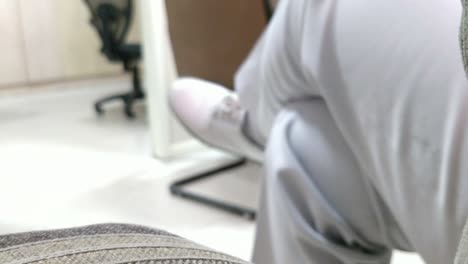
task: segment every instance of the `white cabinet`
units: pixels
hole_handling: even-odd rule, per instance
[[[20,13],[18,0],[0,0],[0,32],[1,36],[0,47],[1,54],[0,65],[0,86],[3,86],[16,83],[26,82],[27,78],[27,73],[25,65],[24,42],[23,43],[20,22]]]
[[[23,36],[27,66],[28,78],[30,82],[36,82],[48,80],[58,79],[63,76],[63,68],[61,64],[61,59],[59,55],[59,42],[57,29],[57,12],[54,1],[50,0],[19,0],[21,15],[21,28]]]
[[[100,52],[101,42],[91,24],[89,10],[82,0],[0,0],[0,33],[2,37],[0,43],[0,48],[2,55],[0,62],[0,87],[38,83],[70,79],[86,78],[96,76],[122,73],[122,65],[118,63],[110,63]],[[139,26],[139,7],[135,6],[135,12],[128,38],[136,42],[140,41]],[[139,1],[135,1],[135,5],[139,5]]]
[[[86,76],[102,74],[107,74],[117,72],[121,72],[122,66],[119,64],[112,64],[100,53],[101,43],[89,21],[90,21],[88,8],[84,5],[82,0],[65,1],[61,0],[53,0],[57,13],[55,17],[56,21],[66,21],[66,23],[56,23],[56,27],[58,39],[58,53],[60,57],[63,69],[63,74],[65,78],[77,78],[81,76]],[[74,25],[72,28],[70,25]]]

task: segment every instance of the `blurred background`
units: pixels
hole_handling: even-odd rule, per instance
[[[262,1],[241,0],[220,2],[215,0],[196,1],[178,0],[165,1],[143,0],[69,0],[0,0],[0,48],[4,54],[0,64],[0,200],[0,233],[7,233],[109,222],[135,223],[162,228],[246,259],[250,257],[253,242],[254,222],[229,212],[173,196],[168,188],[177,180],[224,166],[239,158],[206,147],[189,136],[175,121],[167,105],[167,92],[174,78],[180,75],[198,76],[232,87],[234,73],[247,55],[266,24]],[[248,164],[235,170],[220,173],[211,179],[186,187],[193,192],[254,209],[257,201],[261,169],[258,165]]]
[[[0,234],[110,222],[132,223],[162,228],[222,251],[247,259],[251,257],[255,227],[254,221],[225,210],[220,210],[195,201],[173,196],[169,188],[175,181],[220,168],[239,159],[221,151],[208,148],[194,139],[175,121],[167,104],[167,92],[176,76],[195,76],[233,87],[234,74],[253,46],[268,22],[268,11],[263,0],[220,1],[216,0],[112,0],[0,0],[0,49],[3,55],[0,61],[0,201]],[[188,189],[211,199],[253,210],[257,207],[262,171],[261,165],[248,163],[231,170],[223,171],[208,180],[192,184]],[[398,254],[394,263],[419,263],[416,255]]]

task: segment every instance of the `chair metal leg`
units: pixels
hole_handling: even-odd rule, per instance
[[[94,107],[97,114],[99,115],[103,115],[104,113],[103,105],[108,102],[116,100],[122,100],[124,104],[124,112],[128,118],[132,119],[136,116],[133,110],[133,105],[135,101],[143,98],[144,96],[142,95],[138,96],[133,93],[134,92],[128,92],[130,93],[125,93],[111,96],[102,99],[95,103]]]
[[[138,66],[135,66],[132,70],[132,79],[133,89],[133,93],[136,98],[136,99],[140,99],[144,98],[144,93],[142,88],[140,76],[140,72]]]
[[[104,112],[103,105],[108,102],[116,100],[122,100],[123,98],[126,94],[117,94],[119,95],[115,95],[104,98],[98,101],[94,104],[95,111],[100,115],[104,114]]]
[[[229,171],[243,166],[247,163],[247,159],[242,159],[205,172],[203,172],[175,182],[170,186],[170,190],[172,194],[180,197],[186,199],[190,200],[209,206],[213,207],[238,215],[246,218],[250,220],[255,220],[256,214],[255,210],[239,205],[229,202],[223,201],[205,196],[185,189],[183,187],[191,184],[197,182],[219,175],[220,173]]]
[[[129,119],[135,118],[136,116],[133,110],[133,106],[135,101],[139,100],[144,99],[145,95],[142,89],[141,84],[139,73],[139,69],[136,65],[132,70],[132,80],[133,88],[131,92],[111,96],[102,99],[95,103],[94,107],[97,114],[100,115],[104,114],[103,105],[110,101],[118,100],[122,100],[124,104],[124,112]]]

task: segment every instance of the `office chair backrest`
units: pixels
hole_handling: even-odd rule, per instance
[[[271,20],[273,13],[273,4],[271,0],[263,0],[264,10],[265,8],[265,14],[268,21]]]
[[[91,12],[92,17],[91,22],[98,33],[102,41],[102,52],[111,60],[116,60],[120,59],[116,48],[123,44],[128,33],[132,18],[133,8],[133,4],[132,0],[84,0]]]
[[[265,8],[265,14],[267,18],[268,21],[270,21],[273,15],[274,11],[276,8],[280,0],[263,0],[264,10]]]

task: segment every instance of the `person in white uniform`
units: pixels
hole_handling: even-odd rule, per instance
[[[266,170],[259,213],[254,262],[258,264],[276,263],[351,264],[389,264],[393,248],[418,252],[428,264],[452,263],[468,213],[468,85],[459,44],[459,33],[462,10],[460,1],[421,0],[411,1],[356,0],[352,1],[320,0],[281,0],[269,26],[236,76],[236,91],[232,92],[215,84],[188,78],[178,80],[171,91],[170,102],[175,113],[194,134],[207,143],[264,163]]]

